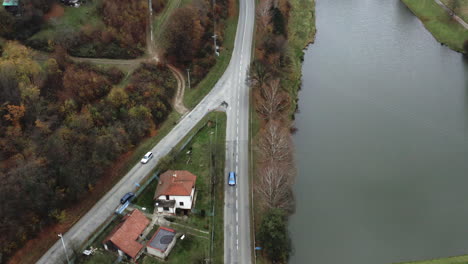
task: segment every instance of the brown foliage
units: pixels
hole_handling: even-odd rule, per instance
[[[71,94],[83,102],[89,102],[97,99],[107,94],[110,88],[110,82],[104,77],[100,75],[93,71],[88,70],[72,65],[66,69],[63,79],[63,84],[65,91],[66,96]]]
[[[270,209],[273,208],[279,208],[288,211],[293,211],[294,199],[290,187],[293,181],[295,172],[290,163],[278,163],[271,162],[262,165],[258,172],[258,180],[254,190],[261,196],[261,202],[263,206]]]
[[[146,36],[147,16],[147,1],[110,0],[104,0],[102,8],[103,20],[105,24],[109,27],[109,31],[113,32],[115,37],[126,46],[140,45],[144,45]]]
[[[280,123],[276,121],[271,121],[266,123],[265,127],[261,130],[257,145],[257,149],[260,156],[260,161],[264,163],[270,163],[283,162],[290,163],[292,160],[292,143],[290,138],[289,129],[286,127],[282,127]]]
[[[266,120],[281,119],[285,110],[289,108],[289,95],[280,89],[279,79],[275,79],[261,85],[259,93],[257,93],[256,108],[257,112]]]

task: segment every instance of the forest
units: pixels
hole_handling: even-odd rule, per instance
[[[177,86],[176,79],[164,63],[171,64],[181,69],[191,68],[192,85],[196,86],[216,63],[213,44],[213,31],[218,35],[218,46],[222,46],[226,20],[232,7],[228,0],[220,0],[213,6],[211,1],[205,0],[185,4],[172,13],[162,34],[160,42],[162,64],[156,64],[142,59],[146,51],[148,27],[148,1],[106,0],[88,0],[79,8],[64,9],[76,16],[45,19],[55,12],[59,1],[55,0],[22,0],[21,16],[14,16],[0,7],[0,110],[0,179],[3,183],[0,187],[0,198],[3,202],[0,208],[0,263],[4,263],[29,240],[47,228],[67,219],[67,210],[93,191],[98,181],[106,175],[118,159],[136,147],[146,137],[153,136],[172,110],[171,104]],[[128,76],[115,67],[78,62],[74,57],[116,58],[121,59],[139,58],[144,62]],[[164,9],[167,0],[152,1],[153,12],[157,13]]]
[[[222,0],[216,1],[213,8],[211,0],[202,0],[176,9],[169,19],[167,27],[163,33],[161,46],[162,46],[164,57],[168,63],[176,66],[181,69],[191,68],[191,80],[192,86],[196,86],[216,63],[216,58],[214,53],[213,32],[218,36],[217,41],[217,46],[222,46],[226,21],[229,15],[230,5],[230,0]],[[216,21],[215,25],[212,21]]]
[[[145,52],[148,11],[147,1],[107,0],[90,0],[82,8],[82,12],[76,14],[77,18],[67,24],[59,17],[48,20],[44,19],[45,15],[51,12],[52,7],[59,4],[57,0],[21,0],[22,11],[20,16],[14,16],[0,7],[0,37],[7,39],[20,41],[24,44],[38,50],[50,52],[58,46],[65,48],[70,55],[81,57],[94,57],[127,59],[142,56]],[[154,1],[156,10],[161,10],[166,1]],[[84,9],[89,5],[93,9]]]
[[[17,42],[9,41],[4,44],[0,61],[0,162],[0,198],[2,202],[0,209],[0,250],[4,260],[33,235],[49,224],[62,221],[66,207],[80,199],[93,189],[95,183],[113,163],[115,159],[130,149],[159,126],[166,118],[172,109],[170,103],[175,93],[176,81],[168,68],[161,65],[144,63],[130,76],[127,84],[121,84],[124,75],[119,69],[111,67],[103,68],[84,63],[74,63],[68,59],[64,51],[57,50],[48,60],[42,62],[33,60],[33,51]]]

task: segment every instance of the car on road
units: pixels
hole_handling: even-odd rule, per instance
[[[152,152],[148,152],[148,154],[147,152],[143,158],[142,158],[141,162],[142,164],[146,164],[152,157],[153,159],[153,154]]]
[[[229,172],[228,183],[229,186],[235,186],[236,184],[236,177],[235,172]]]
[[[125,204],[127,201],[131,201],[135,196],[135,194],[131,192],[126,193],[121,199],[120,202],[121,204]]]

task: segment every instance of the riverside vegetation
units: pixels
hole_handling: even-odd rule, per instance
[[[456,21],[454,20],[453,15],[457,15],[463,19],[466,23],[468,20],[468,1],[464,0],[442,0],[442,2],[452,11],[448,12],[440,6],[433,0],[401,0],[415,15],[419,17],[425,26],[438,41],[454,50],[468,54],[468,29],[466,29]]]
[[[295,174],[295,169],[291,134],[294,130],[293,121],[295,112],[297,108],[297,95],[301,82],[301,64],[303,57],[303,49],[312,42],[315,32],[314,0],[282,0],[276,1],[262,0],[258,2],[257,11],[255,59],[251,64],[249,78],[252,90],[252,95],[254,114],[253,121],[254,177],[254,212],[255,221],[256,245],[262,247],[261,260],[273,263],[287,263],[291,252],[292,246],[287,229],[288,216],[294,212],[294,196],[292,190]]]

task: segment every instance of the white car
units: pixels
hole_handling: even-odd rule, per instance
[[[142,164],[146,164],[153,156],[153,153],[151,152],[150,152],[146,153],[146,155],[142,158],[141,162]]]

